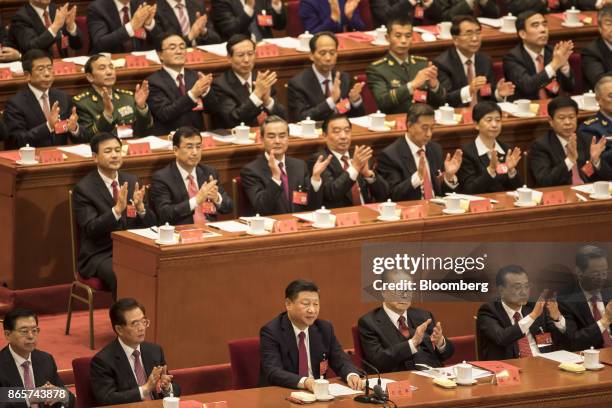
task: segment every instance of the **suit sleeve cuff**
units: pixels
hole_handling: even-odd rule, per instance
[[[263,104],[262,100],[253,93],[252,92],[249,96],[249,98],[253,104],[257,107],[259,107]]]
[[[450,188],[454,190],[455,189],[459,186],[459,182],[457,176],[455,175],[453,175],[453,177],[450,181],[448,180],[444,177],[444,181],[446,185]]]
[[[305,382],[307,378],[308,377],[302,377],[299,381],[297,385],[297,388],[301,389],[305,389]]]
[[[357,170],[351,165],[347,170],[348,173],[351,180],[356,181],[359,174]]]
[[[554,326],[560,331],[560,332],[565,333],[566,329],[566,323],[565,319],[563,315],[561,315],[559,321],[553,321]]]
[[[134,30],[132,26],[131,22],[126,23],[124,26],[127,32],[130,37],[134,37]]]
[[[275,103],[274,99],[270,97],[268,102],[265,106],[265,107],[268,111],[272,111],[273,108]]]
[[[328,106],[331,110],[334,110],[335,108],[335,104],[331,96],[327,98],[325,100]]]
[[[472,98],[470,93],[469,86],[467,85],[462,88],[461,87],[460,95],[462,103],[465,104],[471,102]]]
[[[534,320],[528,315],[520,320],[518,323],[519,328],[520,328],[522,333],[525,334],[527,333],[530,327],[534,322]]]
[[[281,186],[282,182],[281,180],[276,179],[273,177],[271,177],[271,180],[277,184],[279,186]]]
[[[417,349],[412,339],[411,338],[408,342],[410,348],[411,354],[416,354],[418,350]]]
[[[556,76],[555,70],[554,70],[550,64],[549,64],[547,65],[546,65],[545,69],[546,75],[547,73],[548,78],[552,78]]]
[[[114,205],[112,208],[112,212],[117,222],[121,217],[121,214],[117,214],[115,210],[115,209]]]
[[[566,157],[564,161],[564,162],[566,166],[568,171],[571,171],[575,163],[570,160],[570,159]]]
[[[144,401],[146,397],[146,393],[144,389],[144,386],[140,386],[139,388],[140,396],[141,400]]]
[[[243,10],[249,17],[253,17],[254,13],[254,9],[250,6],[245,4],[243,7]]]
[[[155,25],[155,19],[153,19],[150,24],[144,26],[144,27],[146,31],[150,31],[154,29]]]
[[[51,26],[50,28],[49,26],[48,31],[52,36],[55,40],[56,35],[57,37],[57,32],[52,31]]]
[[[601,333],[602,333],[607,329],[605,325],[603,324],[601,320],[597,321],[597,324],[599,328]]]
[[[73,37],[76,36],[76,35],[78,31],[78,27],[75,22],[74,30],[72,31],[68,31],[68,34]]]
[[[193,197],[189,199],[189,203],[190,211],[194,211],[194,210],[197,206],[197,204],[196,197]]]
[[[362,105],[363,101],[361,97],[357,100],[357,101],[353,103],[354,102],[351,102],[351,106],[356,108]]]
[[[436,345],[436,349],[441,353],[443,353],[446,349],[447,344],[446,341],[445,337],[443,337],[443,343],[441,347],[437,347]]]
[[[276,14],[281,14],[282,10],[282,2],[277,6],[275,6],[273,2],[271,5],[272,8]]]
[[[359,374],[353,372],[349,373],[346,377],[346,382],[348,383],[349,378],[352,376],[358,376],[356,377],[360,378]]]
[[[412,187],[416,189],[422,185],[423,181],[419,175],[418,172],[414,172],[411,178],[411,181]]]
[[[310,180],[312,188],[313,188],[314,192],[318,192],[321,186],[322,182],[321,180],[315,181],[314,178],[311,178]]]
[[[218,194],[218,202],[216,203],[214,203],[216,207],[218,207],[222,205],[223,198],[221,194],[219,192]]]

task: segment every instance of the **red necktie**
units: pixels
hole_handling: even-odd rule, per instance
[[[432,199],[434,196],[433,192],[433,188],[429,172],[429,170],[426,165],[423,180],[423,195],[426,200]],[[423,159],[427,164],[427,158],[426,160],[425,152],[422,148],[418,150],[419,157]]]
[[[138,386],[144,385],[147,381],[147,377],[144,369],[142,363],[140,356],[140,351],[135,349],[133,353],[134,361],[134,370],[136,377]],[[145,400],[149,400],[151,399],[150,395],[145,395]]]
[[[361,196],[359,184],[357,180],[356,179],[351,188],[351,194],[353,206],[357,206],[361,205]],[[349,163],[349,159],[347,155],[343,155],[342,158],[343,165],[343,169],[347,171],[350,166]]]
[[[32,378],[30,370],[30,361],[26,360],[21,365],[24,371],[23,375],[24,383],[24,388],[29,390],[35,388],[35,385]],[[37,408],[40,406],[37,404],[32,404],[31,403],[30,408]]]
[[[545,69],[544,62],[544,58],[541,54],[536,57],[537,67],[537,73],[539,73]],[[540,100],[545,99],[547,99],[547,95],[546,91],[544,87],[541,87],[538,92],[538,96]]]
[[[42,104],[43,106],[43,110],[46,116],[50,114],[50,108],[48,100],[48,96],[46,92],[41,95]]]
[[[58,59],[61,58],[61,53],[60,55],[59,49],[57,45],[56,38],[54,38],[54,41],[52,47],[52,55],[54,59]],[[43,13],[43,16],[45,27],[46,28],[48,29],[51,25],[52,24],[48,13],[46,9]]]
[[[474,79],[475,76],[473,64],[471,59],[467,59],[465,63],[467,70],[467,76],[468,86],[471,86],[470,85]],[[470,106],[473,107],[477,102],[477,93],[475,93],[471,95],[471,97]]]
[[[122,21],[124,25],[128,24],[130,21],[129,10],[128,6],[125,6],[121,9],[122,13]],[[131,52],[133,49],[132,37],[124,42],[124,47],[126,51],[127,52]]]
[[[572,177],[572,184],[573,186],[585,184],[581,177],[578,168],[577,162],[574,164],[571,169]],[[565,151],[567,155],[567,146],[565,146]]]
[[[590,300],[591,304],[591,307],[594,319],[596,322],[600,320],[602,316],[597,306],[597,303],[598,299],[596,296],[592,296]],[[612,340],[610,337],[610,333],[608,328],[606,328],[602,333],[603,343],[604,341],[604,347],[612,347]]]
[[[111,184],[111,186],[113,194],[113,199],[115,203],[117,202],[119,194],[118,184],[116,180],[113,180]]]
[[[181,94],[181,95],[185,95],[186,93],[185,85],[183,77],[183,74],[179,73],[177,76],[178,87]]]
[[[281,184],[283,188],[285,197],[288,202],[289,200],[289,185],[287,173],[285,171],[283,162],[279,162],[278,165],[280,169],[281,173]]]
[[[187,175],[188,183],[188,193],[190,199],[196,196],[199,190],[195,182],[193,175]],[[200,206],[196,206],[193,217],[195,224],[202,224],[206,223],[206,218]]]
[[[406,319],[404,315],[400,316],[398,320],[398,324],[399,330],[403,337],[408,338],[409,338],[410,334],[409,328],[408,327],[406,323]]]
[[[300,377],[309,377],[308,371],[309,373],[308,366],[308,356],[305,344],[305,332],[301,331],[298,335],[299,340],[298,344],[299,358],[299,373],[298,373]]]
[[[533,356],[533,354],[530,347],[529,341],[526,335],[523,336],[523,337],[518,340],[519,353],[519,357],[529,357]],[[519,312],[515,312],[513,316],[515,325],[517,325],[521,318],[521,314]]]
[[[330,83],[329,79],[325,79],[323,82],[324,88],[325,97],[329,97],[330,96],[329,81]]]

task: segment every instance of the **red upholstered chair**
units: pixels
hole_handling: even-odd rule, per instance
[[[82,44],[83,44],[82,48],[78,51],[78,55],[84,56],[89,55],[90,45],[90,39],[88,29],[87,20],[87,16],[76,16],[75,23],[80,31],[82,36]]]
[[[74,280],[71,285],[66,324],[65,334],[69,335],[70,330],[71,318],[73,307],[73,299],[77,300],[88,305],[89,317],[90,345],[90,349],[94,350],[94,324],[93,320],[94,304],[93,296],[96,291],[105,291],[102,281],[96,277],[86,278],[82,277],[78,271],[77,264],[77,258],[79,250],[79,242],[80,240],[78,227],[74,218],[72,195],[72,190],[70,190],[68,199],[69,209],[69,217],[71,237],[72,261],[72,265]],[[84,291],[87,296],[87,299],[80,294],[78,289]]]
[[[287,25],[286,27],[287,35],[294,37],[296,37],[304,32],[304,28],[299,15],[299,0],[289,0],[286,5],[287,7]]]
[[[496,84],[500,79],[504,78],[503,64],[502,61],[497,61],[493,62],[493,70],[495,77]]]
[[[366,114],[375,113],[378,109],[375,100],[371,91],[367,85],[367,76],[364,74],[358,74],[354,79],[358,82],[363,82],[366,84],[362,89],[361,94]]]
[[[260,341],[259,337],[246,338],[235,340],[228,342],[232,375],[233,388],[237,390],[257,387],[259,379],[260,361],[260,356],[259,351],[260,345]]]
[[[95,401],[91,387],[90,378],[90,364],[93,357],[80,357],[72,360],[72,364],[75,381],[75,387],[77,396],[76,401],[76,408],[88,408],[93,407]]]
[[[466,335],[464,336],[449,337],[449,340],[453,342],[454,348],[454,353],[452,357],[443,363],[447,366],[453,365],[464,361],[474,361],[478,359],[475,353],[475,344],[476,340],[474,335]]]
[[[229,390],[232,388],[232,374],[231,367],[229,363],[222,364],[196,367],[173,370],[169,373],[173,375],[173,379],[180,387],[182,395],[189,395],[193,394],[213,392]]]
[[[366,30],[372,30],[376,27],[374,27],[373,19],[370,7],[370,4],[369,0],[361,0],[359,4],[358,9],[360,15],[366,27]]]
[[[354,348],[355,359],[353,359],[358,368],[359,368],[363,369],[363,365],[361,361],[363,358],[363,354],[361,346],[360,337],[359,333],[358,326],[352,326],[351,331],[352,331],[352,335]]]
[[[245,193],[242,185],[240,176],[236,176],[232,181],[232,198],[234,206],[233,213],[234,218],[238,218],[241,216],[255,215],[255,212],[246,194]]]
[[[583,86],[583,76],[581,62],[581,54],[578,52],[574,52],[570,55],[569,62],[573,74],[576,86],[573,94],[582,94],[584,91]]]

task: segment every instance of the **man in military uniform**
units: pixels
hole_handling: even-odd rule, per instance
[[[85,140],[89,140],[96,134],[100,132],[116,132],[120,138],[129,137],[139,137],[148,135],[153,125],[153,119],[146,103],[149,92],[147,80],[136,86],[135,92],[114,88],[116,77],[115,69],[110,58],[97,54],[89,58],[85,66],[86,77],[92,86],[89,90],[74,97],[74,103],[77,109],[79,120],[79,125],[83,130]]]
[[[597,142],[602,137],[612,137],[612,76],[607,75],[601,78],[597,83],[595,87],[596,98],[600,108],[595,117],[588,119],[579,126],[580,142],[589,147],[594,136]],[[608,140],[606,148],[601,157],[603,160],[612,165],[612,141]]]
[[[407,112],[413,102],[422,102],[437,107],[444,103],[446,95],[445,90],[439,83],[437,67],[433,65],[424,57],[409,55],[412,37],[412,23],[409,17],[403,16],[396,16],[389,21],[387,38],[390,44],[389,51],[385,57],[372,63],[366,70],[368,87],[369,85],[379,109],[387,114]]]

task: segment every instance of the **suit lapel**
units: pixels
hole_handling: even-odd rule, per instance
[[[285,312],[285,314],[281,317],[281,329],[282,329],[285,342],[287,345],[287,353],[290,360],[297,373],[299,370],[299,353],[297,344],[297,340],[294,332],[293,327]]]
[[[230,88],[230,92],[232,92],[237,100],[243,100],[248,99],[249,95],[244,85],[242,85],[240,80],[232,70],[227,71],[227,82]]]
[[[507,328],[513,325],[513,322],[509,319],[508,315],[502,305],[501,300],[497,300],[494,304],[495,304],[495,310],[501,323],[502,327]]]
[[[32,369],[34,374],[35,385],[38,387],[43,386],[49,379],[45,374],[44,366],[46,362],[43,359],[41,354],[35,350],[31,354]]]
[[[185,181],[183,180],[177,165],[176,161],[172,161],[170,165],[170,170],[172,177],[174,181],[173,185],[177,188],[180,195],[180,202],[186,201],[189,197],[188,192],[185,185]],[[199,174],[198,176],[198,183],[199,181]]]
[[[549,131],[548,136],[549,143],[551,148],[551,152],[553,155],[556,161],[564,161],[566,155],[563,147],[557,136],[551,131]]]
[[[138,387],[134,371],[133,371],[127,356],[125,352],[121,346],[118,339],[115,339],[113,346],[114,349],[115,361],[117,365],[117,368],[121,375],[129,384],[130,388],[134,388]]]
[[[167,19],[170,23],[175,31],[180,33],[182,34],[179,21],[178,20],[174,12],[174,11],[170,5],[167,1],[161,1],[159,5],[157,6],[163,8],[159,11],[163,10],[163,13],[165,13]]]
[[[100,195],[110,207],[114,206],[115,204],[114,200],[111,194],[106,185],[96,170],[96,174],[94,176],[94,180],[96,188],[99,192]]]
[[[457,49],[453,47],[449,52],[452,62],[451,66],[456,66],[457,68],[456,74],[459,81],[459,86],[462,87],[468,84],[467,78],[464,67],[458,54]],[[472,58],[474,70],[476,70],[476,65],[474,59],[476,58]]]
[[[161,70],[161,74],[162,78],[166,85],[167,89],[171,90],[172,94],[177,98],[181,97],[180,91],[178,87],[176,82],[174,80],[166,70],[162,68]],[[184,80],[186,83],[186,78]]]
[[[524,46],[525,45],[520,45],[520,52],[523,60],[526,64],[529,71],[529,73],[533,75],[537,73],[536,71],[536,67],[531,57],[526,50]]]
[[[410,175],[416,171],[416,164],[409,146],[404,135],[398,143],[399,145],[399,154],[401,161],[401,163],[407,171],[406,174]]]
[[[380,307],[377,312],[375,316],[378,326],[385,335],[385,337],[389,338],[392,342],[394,344],[398,342],[405,341],[404,337],[395,325],[396,322],[392,322],[382,306]]]
[[[36,98],[34,94],[28,86],[25,93],[26,97],[27,106],[30,106],[31,112],[36,116],[35,118],[38,123],[44,123],[46,120],[44,113],[41,107],[39,102]],[[49,94],[50,107],[52,105],[51,98]]]
[[[324,100],[326,97],[323,93],[322,86],[319,82],[312,66],[307,71],[306,81],[307,91],[309,88],[310,92],[308,94],[313,97],[310,98],[311,102]]]
[[[43,22],[41,18],[34,8],[28,3],[25,6],[29,16],[31,22],[34,27],[37,34],[43,33],[46,29]],[[53,21],[55,14],[55,9],[51,7],[52,3],[49,6],[49,12],[51,21]]]
[[[2,349],[0,359],[0,368],[14,384],[24,387],[24,385],[15,361],[10,352],[8,344]]]
[[[323,358],[324,349],[322,337],[320,332],[315,323],[308,329],[309,336],[310,360],[312,371],[314,378],[319,378],[320,374],[320,367],[319,365]],[[329,355],[325,357],[329,359]]]

